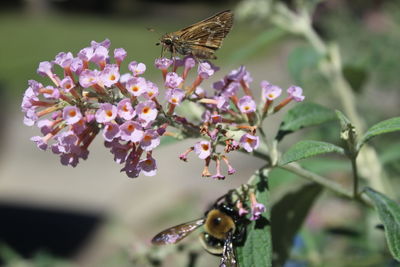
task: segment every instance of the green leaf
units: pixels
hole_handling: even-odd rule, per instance
[[[400,205],[394,201],[390,199],[384,195],[370,188],[366,188],[364,192],[371,198],[385,229],[385,233],[387,241],[390,251],[392,255],[396,260],[400,261]]]
[[[317,104],[308,102],[304,103],[298,104],[293,108],[288,111],[285,115],[281,124],[276,138],[278,141],[282,140],[284,136],[302,128],[321,124],[326,122],[336,120],[336,115],[334,111]]]
[[[294,192],[290,192],[281,198],[278,202],[273,205],[271,213],[272,242],[274,250],[274,259],[273,266],[283,266],[290,252],[293,241],[293,239],[301,227],[311,207],[323,188],[319,185],[315,183],[310,183],[303,186]]]
[[[304,73],[307,69],[316,69],[319,62],[322,56],[311,46],[301,46],[295,48],[290,54],[288,58],[288,68],[291,75],[296,83],[297,84],[301,84],[303,80],[302,78]]]
[[[361,139],[358,145],[358,148],[361,148],[362,145],[374,137],[379,135],[396,131],[400,131],[400,117],[395,117],[384,121],[382,121],[376,124],[367,130],[367,131]]]
[[[239,266],[259,266],[268,267],[272,266],[272,252],[270,224],[270,211],[268,203],[269,199],[267,169],[260,169],[254,175],[251,184],[255,185],[257,189],[256,193],[257,201],[265,205],[266,207],[266,212],[262,214],[262,217],[256,221],[252,221],[246,228],[246,239],[243,245],[236,248],[236,256]]]
[[[292,146],[290,149],[283,154],[280,161],[280,165],[284,165],[294,161],[296,161],[317,155],[327,153],[336,152],[340,154],[344,154],[344,149],[333,144],[324,142],[308,140],[304,140],[306,141],[301,141]]]

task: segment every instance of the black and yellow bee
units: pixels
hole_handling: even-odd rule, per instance
[[[174,244],[182,240],[194,231],[201,226],[204,226],[204,230],[199,236],[200,241],[205,250],[212,254],[221,256],[220,266],[233,267],[238,266],[235,255],[234,248],[235,245],[243,241],[245,233],[245,220],[239,217],[237,210],[233,204],[225,198],[223,202],[217,201],[212,208],[205,213],[204,217],[199,219],[180,224],[167,229],[159,233],[152,239],[152,243],[156,245]]]

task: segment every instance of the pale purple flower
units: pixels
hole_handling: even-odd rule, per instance
[[[139,96],[144,93],[147,89],[147,83],[145,79],[141,77],[133,77],[126,82],[126,87],[129,93],[134,96]]]
[[[186,72],[187,71],[194,67],[196,63],[195,59],[191,56],[188,56],[183,59],[185,68]]]
[[[259,137],[246,133],[240,138],[240,144],[247,152],[251,152],[259,147]]]
[[[183,81],[183,80],[177,73],[173,72],[169,72],[168,74],[167,72],[165,83],[165,87],[173,89],[176,88],[180,87],[179,86]]]
[[[222,116],[219,114],[212,114],[211,117],[211,123],[215,124],[223,122],[222,121]]]
[[[139,120],[143,121],[147,124],[150,122],[154,121],[157,116],[158,112],[156,108],[156,104],[153,101],[149,100],[148,101],[142,102],[136,105],[135,110],[136,115],[138,116]]]
[[[55,63],[63,68],[66,68],[70,66],[72,62],[73,58],[73,54],[70,52],[64,53],[66,52],[61,52],[56,55],[54,62]]]
[[[29,126],[33,126],[38,119],[38,116],[37,116],[34,108],[30,108],[25,111],[24,122],[25,125]]]
[[[142,74],[146,71],[146,65],[143,63],[139,63],[135,61],[133,61],[129,63],[128,68],[133,74],[133,76],[138,76]]]
[[[158,96],[159,95],[159,91],[157,85],[149,81],[147,81],[147,87],[145,93],[142,95],[147,99],[152,99]]]
[[[133,78],[133,75],[129,73],[125,73],[120,76],[120,80],[119,81],[124,84],[126,84],[129,80]]]
[[[60,93],[58,89],[53,87],[54,86],[46,86],[44,89],[44,91],[43,96],[48,99],[59,99],[60,95]]]
[[[198,141],[194,146],[194,151],[198,156],[201,159],[205,159],[211,155],[211,143],[208,141]]]
[[[266,210],[265,206],[263,204],[256,202],[251,204],[251,216],[250,220],[257,220],[261,217],[261,213],[265,212]]]
[[[220,91],[221,90],[226,86],[227,82],[225,79],[222,79],[218,81],[213,83],[212,87],[216,90]]]
[[[231,97],[237,94],[240,88],[240,84],[237,82],[230,82],[222,91],[221,89],[221,94],[227,97]]]
[[[295,100],[296,102],[300,102],[304,100],[305,98],[306,97],[302,95],[303,91],[302,88],[301,88],[297,86],[292,86],[287,89],[287,92],[291,98]]]
[[[96,84],[98,80],[99,72],[98,70],[92,70],[86,69],[82,71],[79,76],[79,82],[82,87],[85,88],[91,87],[92,85]]]
[[[117,115],[117,107],[109,103],[102,103],[99,108],[96,112],[95,117],[97,122],[100,123],[104,123],[109,122],[115,119]]]
[[[109,123],[105,123],[105,126],[103,130],[103,137],[106,141],[110,142],[115,138],[119,137],[120,132],[119,125],[115,123],[107,122]]]
[[[237,69],[231,71],[226,77],[227,79],[232,81],[239,82],[243,79],[247,72],[245,66],[242,65]]]
[[[70,68],[71,71],[79,75],[81,72],[83,67],[83,63],[81,59],[79,58],[74,58],[71,63]]]
[[[238,106],[241,112],[244,113],[251,113],[255,111],[256,109],[256,104],[254,100],[249,96],[246,95],[239,99],[238,104]]]
[[[141,169],[141,170],[145,176],[153,176],[157,174],[157,168],[155,159],[151,157],[147,157],[149,158],[142,160],[139,162],[139,166]]]
[[[229,99],[228,99],[224,96],[217,96],[213,98],[216,100],[217,100],[217,108],[222,111],[227,111],[225,110],[229,109]]]
[[[212,76],[215,72],[219,70],[220,69],[209,62],[205,61],[207,62],[203,62],[199,63],[198,68],[198,74],[201,78],[206,79],[207,79]]]
[[[93,47],[95,49],[99,47],[100,46],[102,46],[108,49],[110,47],[111,43],[111,41],[107,38],[101,42],[97,42],[93,40],[91,42],[91,47]]]
[[[114,51],[114,57],[117,63],[119,64],[126,58],[127,54],[126,50],[123,48],[116,48]]]
[[[53,153],[58,154],[66,153],[70,153],[76,145],[78,138],[74,132],[70,131],[65,131],[67,132],[63,132],[59,133],[56,137],[56,141],[58,141],[52,145],[51,148]]]
[[[249,213],[249,211],[242,207],[240,207],[238,212],[239,216],[241,216],[245,215]]]
[[[48,120],[49,119],[44,119],[37,122],[38,129],[39,127],[43,135],[47,135],[48,133],[52,132],[54,124],[54,121]]]
[[[114,64],[107,64],[103,70],[101,72],[99,76],[99,78],[106,87],[110,87],[117,83],[120,77],[119,69],[118,65]]]
[[[42,76],[47,76],[52,77],[53,75],[52,66],[54,65],[50,62],[48,61],[44,61],[39,63],[39,66],[37,70],[37,73]]]
[[[105,145],[107,148],[111,148],[110,151],[114,156],[114,161],[119,164],[124,163],[127,157],[128,153],[128,152],[131,148],[129,144],[130,143],[124,144],[122,144],[118,142],[118,141],[114,139],[113,141],[109,142],[105,141]]]
[[[139,142],[142,138],[144,133],[143,130],[142,126],[137,122],[131,121],[127,121],[120,125],[120,136],[122,140],[126,141]]]
[[[205,110],[202,115],[201,118],[203,122],[209,122],[211,119],[211,112],[209,110]]]
[[[246,71],[245,76],[244,74],[243,80],[248,86],[253,80],[250,74],[250,72]]]
[[[277,98],[281,95],[282,90],[280,87],[273,85],[266,81],[262,81],[260,85],[262,90],[262,99],[265,103],[268,100],[273,100]]]
[[[195,93],[191,95],[190,98],[193,99],[200,98],[198,99],[205,98],[207,97],[206,91],[202,88],[203,87],[197,86],[194,92]]]
[[[163,70],[164,69],[168,69],[171,65],[174,62],[170,59],[166,58],[158,58],[155,60],[155,64],[156,68]]]
[[[78,52],[78,58],[82,60],[82,61],[86,61],[86,62],[90,61],[93,56],[94,52],[94,49],[91,47],[87,47],[82,49]]]
[[[44,87],[42,84],[34,80],[28,80],[29,87],[31,88],[33,92],[36,96],[39,95],[39,90]]]
[[[65,122],[69,125],[75,124],[76,123],[80,120],[82,119],[82,115],[79,109],[75,106],[66,106],[63,110],[63,118]]]
[[[35,94],[31,87],[28,87],[24,94],[23,99],[21,104],[21,108],[23,112],[25,112],[30,109],[34,108],[32,101],[37,101],[39,100],[37,96]]]
[[[118,116],[126,120],[131,120],[135,115],[135,113],[131,103],[130,99],[126,98],[120,101],[117,106],[118,112]]]
[[[183,90],[179,89],[168,89],[166,93],[166,98],[168,102],[175,105],[179,105],[182,101],[185,96],[185,92]]]
[[[98,46],[94,51],[92,58],[89,60],[99,65],[101,65],[105,63],[109,56],[108,57],[108,52],[109,52],[107,48],[103,46]]]
[[[150,151],[157,147],[160,143],[160,138],[156,130],[149,129],[144,132],[142,139],[140,142],[140,146],[143,150],[148,151]]]
[[[85,121],[85,119],[82,119],[80,120],[74,124],[72,126],[72,130],[76,135],[80,135],[87,127]]]
[[[71,89],[75,87],[75,84],[70,76],[66,76],[62,81],[61,79],[60,85],[63,90],[64,88],[64,91],[68,93]]]
[[[42,137],[40,136],[34,136],[29,139],[34,142],[38,148],[44,151],[47,150],[48,145],[46,140]]]

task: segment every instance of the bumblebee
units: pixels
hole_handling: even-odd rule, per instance
[[[204,231],[199,236],[200,241],[205,250],[211,254],[221,256],[220,266],[233,267],[237,267],[238,265],[235,257],[234,246],[242,241],[244,237],[244,226],[243,219],[239,218],[238,213],[234,205],[225,200],[223,203],[216,202],[211,209],[206,212],[203,218],[191,221],[171,227],[161,232],[154,237],[151,242],[156,245],[174,244],[182,240],[194,231],[201,226],[204,226]]]

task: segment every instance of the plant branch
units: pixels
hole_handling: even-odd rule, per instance
[[[279,168],[289,171],[311,181],[315,182],[327,188],[333,192],[350,199],[354,199],[359,201],[371,207],[373,206],[370,200],[366,196],[362,195],[358,195],[354,196],[352,192],[344,188],[339,183],[333,182],[327,178],[314,173],[307,170],[303,168],[297,163],[290,163],[286,165],[279,166]]]

